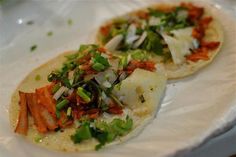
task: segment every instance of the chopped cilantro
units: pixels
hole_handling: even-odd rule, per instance
[[[161,42],[161,36],[158,34],[150,30],[148,31],[147,32],[147,37],[142,45],[141,44],[142,49],[153,52],[154,53],[158,55],[162,55],[163,51],[163,46]]]
[[[32,52],[36,50],[37,49],[37,45],[32,45],[30,48],[31,53]]]
[[[93,62],[92,68],[97,71],[101,71],[104,70],[110,66],[110,65],[107,58],[103,57],[102,55],[98,53],[94,53],[94,57],[92,58]]]
[[[51,94],[55,94],[60,88],[60,85],[59,84],[55,84],[57,85],[54,85],[51,92],[53,93]]]
[[[92,94],[90,93],[81,87],[78,87],[77,92],[78,95],[87,103],[89,103],[91,100],[90,96],[88,96]]]
[[[51,32],[50,30],[47,34],[47,36],[52,36],[53,34],[52,30]]]
[[[109,123],[104,121],[96,121],[94,122],[94,126],[90,125],[90,123],[89,122],[85,122],[81,124],[79,128],[76,130],[75,134],[71,136],[71,140],[75,143],[79,143],[83,141],[83,140],[87,140],[93,138],[98,139],[96,140],[100,143],[94,148],[97,150],[101,149],[105,144],[113,141],[119,136],[123,136],[130,132],[133,126],[133,120],[129,117],[127,116],[125,120],[120,119],[116,118],[114,119],[110,122]]]
[[[75,143],[79,143],[83,141],[83,140],[87,140],[91,138],[92,138],[91,130],[90,125],[89,123],[85,123],[83,124],[77,129],[75,134],[71,136],[71,140]]]
[[[67,23],[68,25],[72,25],[73,24],[73,20],[72,19],[68,19]]]
[[[93,69],[97,71],[101,71],[105,69],[105,66],[102,64],[98,62],[97,62],[93,64],[92,67]]]
[[[67,99],[65,99],[56,104],[56,109],[59,111],[65,107],[69,102]]]

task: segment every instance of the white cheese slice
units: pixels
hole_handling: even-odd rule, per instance
[[[143,116],[147,114],[152,114],[152,112],[156,112],[156,110],[160,104],[160,102],[161,98],[164,93],[167,78],[166,77],[165,73],[157,72],[152,72],[141,69],[136,69],[131,75],[121,82],[120,88],[115,88],[114,87],[113,92],[118,98],[122,96],[122,102],[136,114],[140,116]]]
[[[191,36],[193,28],[191,27],[187,27],[187,28],[175,30],[171,31],[170,33],[174,35],[172,36],[168,35],[165,33],[161,33],[161,34],[168,46],[170,50],[173,61],[176,64],[181,64],[185,62],[185,56],[191,54],[190,48],[191,49],[195,48],[194,47],[193,43],[195,39]]]

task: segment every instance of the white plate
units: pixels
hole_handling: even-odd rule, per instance
[[[97,27],[104,20],[150,3],[155,1],[99,1],[64,1],[63,3],[52,1],[35,1],[31,2],[23,1],[11,2],[18,5],[7,6],[1,10],[0,22],[2,27],[0,27],[0,90],[0,121],[1,125],[0,130],[0,156],[7,157],[41,157],[64,156],[64,153],[49,151],[29,143],[13,133],[9,125],[8,114],[8,107],[11,95],[18,84],[31,70],[65,50],[73,49],[77,49],[81,43],[85,43],[91,41],[93,33]],[[212,11],[223,25],[225,34],[225,41],[222,50],[213,63],[198,73],[185,79],[174,82],[170,82],[167,87],[166,96],[162,104],[162,107],[157,117],[140,135],[125,143],[114,147],[97,152],[85,153],[69,153],[69,156],[147,156],[166,156],[178,154],[178,155],[191,150],[199,145],[206,140],[230,127],[236,118],[236,49],[235,45],[236,27],[236,22],[230,15],[223,11],[220,5],[214,5]],[[38,47],[34,52],[30,52],[30,47],[36,43]],[[25,25],[28,20],[34,20],[34,25]],[[49,37],[46,35],[48,31],[53,31],[53,36]],[[67,24],[68,19],[72,19],[74,24],[70,25]]]

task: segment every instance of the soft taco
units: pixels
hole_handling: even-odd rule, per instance
[[[222,45],[223,39],[222,28],[214,16],[210,14],[211,6],[198,6],[192,3],[181,3],[179,4],[163,4],[155,5],[125,14],[125,15],[117,17],[107,21],[101,26],[97,34],[96,39],[97,43],[118,55],[130,56],[141,57],[145,57],[152,60],[162,66],[166,69],[168,79],[180,78],[194,73],[211,62],[219,51]]]
[[[9,111],[10,115],[10,122],[16,133],[20,134],[30,141],[37,144],[50,149],[62,151],[77,151],[98,150],[104,146],[122,142],[138,134],[144,127],[148,123],[153,119],[158,109],[159,104],[165,88],[166,80],[166,75],[160,72],[155,72],[155,64],[151,61],[139,61],[135,60],[131,61],[128,66],[124,67],[122,58],[115,57],[103,48],[93,45],[81,45],[80,49],[76,51],[67,52],[53,59],[31,72],[20,84],[13,95]]]

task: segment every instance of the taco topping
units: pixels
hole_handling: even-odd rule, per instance
[[[154,7],[141,10],[132,13],[126,16],[119,17],[101,27],[100,30],[100,39],[101,44],[111,51],[124,52],[128,53],[138,49],[143,53],[149,52],[147,56],[153,55],[162,57],[161,62],[172,62],[177,65],[179,65],[188,62],[196,62],[200,60],[209,60],[209,52],[218,48],[221,42],[216,41],[210,41],[211,48],[203,44],[206,30],[213,19],[209,17],[204,16],[204,8],[196,6],[191,3],[182,3],[178,6]]]
[[[35,89],[35,93],[24,93],[20,91],[20,110],[19,121],[15,132],[26,135],[28,127],[28,108],[35,125],[39,133],[46,133],[63,129],[65,129],[77,123],[77,129],[74,135],[71,135],[71,138],[74,143],[79,143],[88,139],[95,138],[99,143],[96,147],[97,150],[104,145],[114,140],[118,137],[126,134],[131,130],[133,122],[131,118],[127,115],[125,119],[115,118],[110,122],[103,121],[101,117],[105,114],[114,115],[122,115],[125,106],[118,96],[113,94],[112,89],[116,87],[137,68],[153,71],[155,70],[155,64],[136,52],[132,54],[133,57],[128,60],[127,56],[121,57],[112,56],[107,50],[96,45],[81,45],[77,53],[66,56],[67,59],[59,70],[52,71],[48,76],[49,84],[43,87]]]

